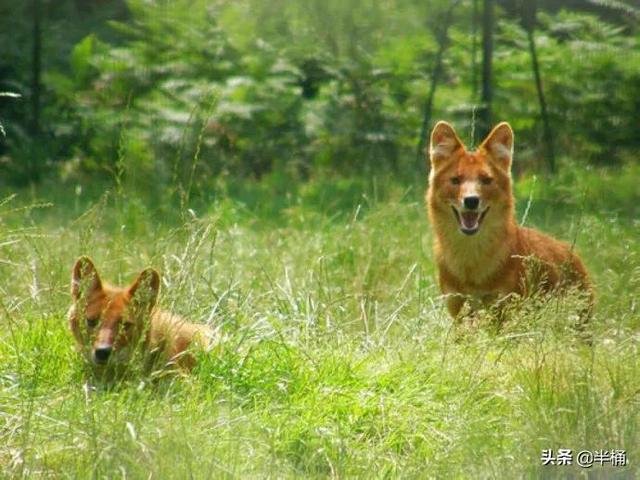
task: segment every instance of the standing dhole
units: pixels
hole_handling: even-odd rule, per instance
[[[533,229],[518,226],[515,219],[511,172],[514,138],[510,124],[503,122],[496,126],[474,152],[468,152],[451,125],[441,120],[432,130],[429,150],[431,166],[427,196],[428,212],[434,235],[434,249],[439,275],[440,288],[445,295],[448,310],[452,317],[458,318],[466,300],[488,305],[511,294],[526,295],[538,287],[546,290],[563,285],[575,285],[586,292],[591,301],[591,291],[587,272],[582,262],[570,246]],[[532,265],[536,270],[533,282],[531,276]]]
[[[155,309],[160,283],[159,273],[150,268],[141,272],[131,285],[125,288],[115,287],[102,282],[93,262],[87,257],[80,257],[72,269],[71,288],[72,304],[68,314],[70,327],[76,341],[77,350],[83,353],[93,366],[122,366],[127,364],[139,346],[147,361],[151,358],[162,365],[175,363],[189,370],[194,364],[194,358],[186,350],[194,342],[205,349],[213,338],[213,332],[208,326],[189,323],[176,315]]]

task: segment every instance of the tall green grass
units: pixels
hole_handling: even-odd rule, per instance
[[[24,192],[0,204],[0,476],[14,478],[162,478],[313,477],[492,478],[596,476],[603,478],[633,478],[640,473],[640,374],[638,297],[640,293],[640,264],[633,190],[616,203],[597,192],[602,201],[582,196],[562,182],[522,180],[518,185],[520,219],[531,194],[526,222],[575,243],[592,274],[599,302],[589,328],[594,344],[588,345],[570,325],[577,301],[572,296],[522,303],[511,322],[498,330],[482,324],[454,330],[439,297],[421,186],[407,188],[388,180],[318,180],[298,186],[272,177],[260,183],[231,185],[202,197],[190,210],[170,212],[173,205],[153,205],[132,190],[111,194],[50,190]],[[104,278],[118,284],[127,283],[148,264],[162,271],[161,306],[197,322],[208,323],[225,333],[225,341],[209,353],[200,353],[198,368],[189,376],[172,375],[156,380],[136,376],[116,385],[88,384],[66,323],[70,268],[80,254],[91,254]],[[627,450],[628,467],[542,467],[540,457],[545,448]],[[579,185],[597,185],[595,172],[578,178]],[[623,172],[617,185],[632,185]]]

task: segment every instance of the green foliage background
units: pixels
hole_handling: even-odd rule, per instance
[[[3,138],[5,180],[24,184],[51,174],[63,180],[82,179],[84,174],[113,181],[122,155],[142,188],[175,188],[203,190],[226,176],[259,177],[274,171],[302,180],[323,172],[366,175],[374,171],[389,171],[407,176],[416,176],[415,151],[438,44],[437,36],[450,2],[297,0],[212,2],[206,0],[75,2],[42,2],[47,17],[43,22],[43,133],[34,139],[27,132],[29,86],[29,5],[2,6],[5,27],[0,34],[6,61],[0,61],[2,89],[24,94],[21,101],[0,97],[7,136]],[[571,166],[614,165],[636,160],[640,104],[640,52],[637,8],[620,2],[541,3],[536,29],[538,55],[558,154]],[[516,131],[519,169],[534,170],[545,164],[538,105],[525,32],[519,19],[519,2],[499,2],[494,57],[494,119],[510,121]],[[473,120],[480,101],[477,83],[480,58],[473,64],[472,2],[460,2],[454,11],[442,81],[437,90],[434,117],[450,119],[471,143],[479,141]],[[197,166],[192,163],[197,148]]]

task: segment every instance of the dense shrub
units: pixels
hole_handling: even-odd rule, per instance
[[[321,0],[237,1],[176,0],[171,2],[128,0],[126,15],[116,8],[118,21],[104,22],[105,12],[121,3],[115,1],[91,4],[95,21],[88,34],[77,42],[79,27],[67,35],[52,36],[53,25],[64,26],[80,23],[58,17],[45,28],[46,39],[75,44],[70,53],[46,51],[67,61],[44,63],[43,132],[36,139],[19,126],[28,123],[28,63],[23,56],[7,74],[22,81],[2,84],[26,95],[22,104],[5,107],[8,117],[3,167],[32,181],[45,167],[63,164],[62,175],[92,174],[147,187],[169,186],[187,194],[228,175],[260,177],[275,170],[291,178],[303,178],[315,172],[369,173],[382,170],[416,175],[415,150],[435,60],[443,15],[451,2],[433,1],[426,6],[414,1]],[[558,151],[578,162],[619,164],[638,147],[640,61],[638,30],[617,14],[603,20],[603,6],[595,14],[553,9],[539,13],[536,34],[542,76]],[[516,130],[522,168],[536,168],[544,162],[538,106],[526,35],[512,5],[505,1],[505,11],[498,9],[494,63],[495,101],[493,107],[495,120],[508,119]],[[478,134],[474,121],[479,102],[477,84],[480,55],[472,69],[471,2],[461,2],[454,12],[440,85],[436,92],[435,117],[452,120],[467,139]],[[27,15],[12,28],[24,36],[29,24]],[[24,49],[11,47],[16,60]],[[79,7],[63,2],[67,13]],[[17,16],[21,7],[11,7]]]

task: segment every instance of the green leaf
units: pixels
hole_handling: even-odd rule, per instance
[[[76,78],[80,83],[84,83],[88,78],[91,67],[91,58],[95,49],[96,39],[95,34],[90,34],[78,43],[73,49],[71,57],[71,66]]]

